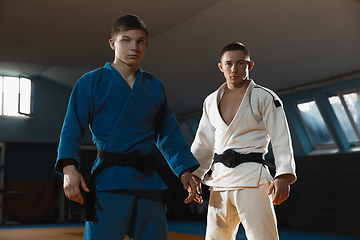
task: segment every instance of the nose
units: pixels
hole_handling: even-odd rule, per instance
[[[237,64],[233,64],[231,67],[231,72],[238,72]]]
[[[131,50],[134,51],[138,51],[139,48],[138,43],[134,42],[131,47]]]

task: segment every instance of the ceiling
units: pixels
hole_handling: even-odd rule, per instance
[[[360,0],[256,0],[252,1],[234,0],[136,0],[127,1],[116,0],[64,0],[60,1],[46,0],[0,0],[0,75],[11,75],[40,76],[72,87],[81,75],[88,71],[102,66],[107,62],[113,62],[113,53],[108,44],[111,25],[117,17],[127,13],[132,13],[141,17],[147,25],[150,32],[149,45],[140,67],[157,76],[165,85],[170,104],[174,111],[178,115],[200,110],[205,97],[225,81],[217,66],[219,53],[225,44],[236,41],[244,42],[250,50],[255,66],[250,75],[257,83],[278,91],[360,70]]]

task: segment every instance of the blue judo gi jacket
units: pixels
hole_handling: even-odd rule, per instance
[[[189,168],[193,170],[197,168],[199,164],[192,154],[174,115],[168,104],[163,85],[158,79],[149,73],[139,69],[132,89],[131,90],[121,75],[110,63],[106,63],[104,67],[94,70],[83,75],[75,85],[70,98],[66,116],[62,128],[58,150],[58,158],[55,165],[55,170],[61,174],[63,169],[58,160],[69,158],[76,160],[80,168],[80,147],[82,138],[88,126],[92,134],[94,144],[99,148],[106,151],[125,154],[136,152],[146,155],[156,154],[158,148],[164,156],[173,172],[178,176],[185,170]],[[100,172],[96,179],[96,191],[124,189],[147,190],[161,190],[167,188],[156,169],[149,169],[143,173],[128,166],[112,166]],[[92,171],[100,164],[101,160],[96,158]]]

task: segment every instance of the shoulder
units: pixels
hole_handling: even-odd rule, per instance
[[[81,76],[81,77],[78,82],[83,82],[87,81],[86,82],[96,79],[98,79],[101,75],[104,69],[105,68],[100,68],[87,72]]]
[[[255,84],[253,89],[253,93],[255,93],[257,95],[262,96],[267,98],[271,98],[275,97],[278,98],[277,94],[273,91],[270,89],[265,87],[258,84]]]
[[[87,93],[91,93],[92,90],[102,78],[102,76],[104,68],[100,68],[87,72],[80,77],[80,78],[75,84],[72,91],[74,95],[75,94],[80,92],[83,94]]]
[[[256,84],[255,84],[251,94],[252,98],[252,100],[257,100],[261,102],[274,102],[275,106],[278,107],[282,105],[282,103],[280,99],[276,93],[270,89],[260,85]]]
[[[141,75],[142,73],[143,80],[146,85],[151,88],[156,88],[160,87],[164,92],[164,86],[163,84],[157,77],[150,73],[146,71],[141,70]]]
[[[218,96],[219,94],[219,90],[221,87],[220,88],[213,92],[206,97],[203,103],[203,111],[208,112],[208,111],[211,112],[215,105],[216,106],[217,106]]]
[[[205,102],[209,102],[215,99],[216,99],[218,91],[217,89],[216,91],[215,91],[210,94],[205,98]]]
[[[210,94],[206,97],[205,102],[208,102],[217,101],[218,96],[220,91],[224,91],[225,83],[223,84],[216,90]]]
[[[218,90],[217,90],[213,92],[206,97],[204,101],[203,106],[205,108],[210,109],[211,107],[214,103],[216,104],[218,92]]]
[[[145,81],[146,80],[154,80],[159,81],[159,79],[157,78],[152,74],[146,71],[143,71],[142,69],[142,75]]]

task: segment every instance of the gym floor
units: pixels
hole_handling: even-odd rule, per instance
[[[19,239],[24,240],[81,240],[84,229],[84,224],[52,224],[50,225],[28,225],[0,226],[0,240],[17,240]],[[204,240],[206,224],[203,222],[194,222],[170,221],[168,222],[169,240]],[[280,240],[353,240],[360,239],[360,236],[353,236],[339,235],[327,233],[308,232],[290,229],[279,229]],[[243,228],[240,228],[236,240],[246,240]]]

